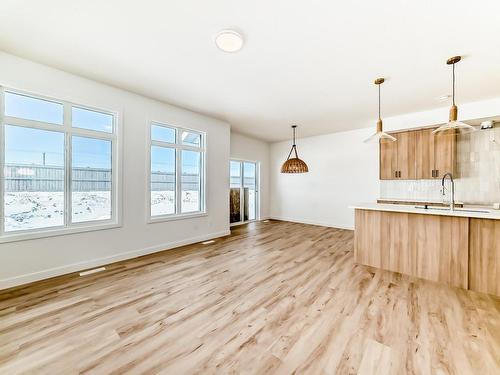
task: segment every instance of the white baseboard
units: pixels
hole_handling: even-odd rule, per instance
[[[292,218],[282,217],[276,216],[272,216],[269,218],[276,220],[286,221],[305,224],[306,224],[329,227],[340,229],[350,230],[354,230],[354,227],[350,226],[343,225],[325,222],[322,222],[307,220]]]
[[[110,256],[71,264],[32,273],[26,274],[4,279],[0,279],[0,290],[9,288],[57,276],[80,271],[91,268],[98,267],[108,264],[141,256],[161,251],[175,248],[224,236],[231,234],[230,230],[227,230],[187,239],[158,245],[141,249],[125,252]]]

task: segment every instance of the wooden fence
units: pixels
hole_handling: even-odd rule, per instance
[[[5,164],[5,191],[10,192],[55,192],[64,190],[64,168],[56,166]],[[72,190],[81,192],[90,191],[110,191],[112,182],[112,174],[110,169],[94,168],[72,168]],[[151,178],[151,189],[154,191],[171,191],[175,190],[175,177],[173,173],[153,172]],[[195,191],[199,189],[199,176],[192,174],[182,175],[182,186],[183,190],[193,190]]]

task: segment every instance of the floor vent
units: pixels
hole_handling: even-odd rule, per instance
[[[100,267],[98,268],[97,268],[85,271],[79,273],[80,276],[85,276],[99,272],[104,271],[107,269],[104,267]]]

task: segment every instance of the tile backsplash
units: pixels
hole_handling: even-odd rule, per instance
[[[498,124],[495,128],[476,132],[459,136],[457,147],[457,168],[458,176],[455,180],[455,201],[470,204],[480,204],[489,205],[500,201],[500,128]],[[434,201],[449,201],[448,193],[444,198],[441,193],[441,180],[381,180],[380,185],[380,197],[384,199],[400,199]]]

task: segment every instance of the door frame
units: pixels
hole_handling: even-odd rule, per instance
[[[230,223],[230,227],[245,224],[252,222],[259,221],[261,216],[260,211],[260,162],[256,160],[251,160],[231,157],[229,161],[232,162],[232,161],[240,163],[240,219],[244,219],[244,163],[250,163],[255,164],[255,219],[246,221],[242,220],[234,223]],[[229,175],[229,180],[231,177]]]

